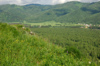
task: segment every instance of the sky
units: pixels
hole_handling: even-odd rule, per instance
[[[71,1],[75,1],[86,2],[95,2],[100,1],[100,0],[0,0],[0,5],[5,4],[15,4],[20,5],[33,4],[39,4],[48,5],[52,5],[59,4]]]

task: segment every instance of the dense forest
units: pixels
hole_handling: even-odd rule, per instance
[[[88,29],[86,29],[82,28],[84,29],[80,28],[32,28],[32,29],[35,33],[43,38],[45,38],[45,40],[49,41],[47,42],[52,42],[52,43],[63,47],[67,47],[67,49],[69,48],[70,50],[70,47],[73,47],[81,51],[81,54],[90,59],[93,61],[98,62],[99,59],[100,61],[100,30]]]
[[[85,23],[89,24],[87,23],[92,24],[100,24],[100,2],[88,3],[83,3],[75,1],[71,1],[73,2],[69,2],[62,4],[52,5],[48,5],[32,4],[22,6],[16,5],[8,5],[10,4],[4,5],[0,5],[0,22],[29,22],[27,23],[32,22],[30,23],[36,22],[34,23],[41,22],[52,21],[64,23]]]

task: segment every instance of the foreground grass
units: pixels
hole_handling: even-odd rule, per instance
[[[24,26],[18,25],[12,25],[12,26],[5,24],[0,23],[0,66],[96,66],[95,64],[90,61],[92,63],[89,63],[89,60],[85,58],[80,58],[82,59],[75,58],[71,55],[68,55],[70,54],[64,52],[65,50],[64,48],[48,43],[44,41],[38,37],[33,35],[30,35],[29,32],[31,30],[24,28],[25,29],[21,28]]]

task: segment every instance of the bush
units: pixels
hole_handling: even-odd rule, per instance
[[[72,55],[76,58],[81,58],[82,54],[81,53],[77,48],[73,47],[66,47],[65,53],[66,51],[67,53]]]

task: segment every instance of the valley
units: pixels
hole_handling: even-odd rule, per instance
[[[51,5],[31,4],[24,5],[20,5],[10,4],[0,5],[0,66],[99,66],[100,64],[100,1],[98,2],[86,3],[75,1],[70,1],[72,2],[67,2],[63,4]]]

